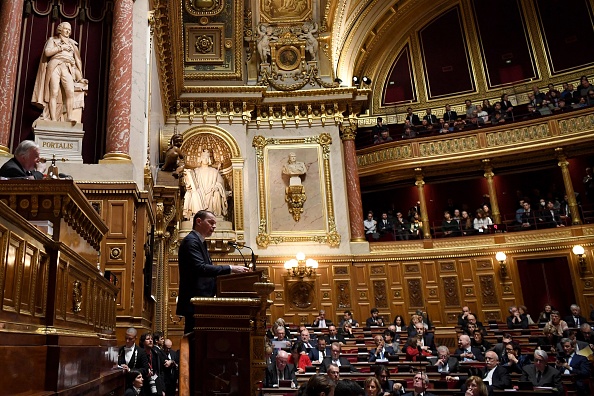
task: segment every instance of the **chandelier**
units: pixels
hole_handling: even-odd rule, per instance
[[[289,260],[284,263],[284,268],[288,271],[289,276],[301,278],[314,276],[318,267],[318,262],[312,258],[305,259],[305,255],[303,252],[299,252],[294,259]]]

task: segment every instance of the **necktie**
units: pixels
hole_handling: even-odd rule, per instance
[[[542,374],[540,371],[537,371],[536,380],[537,378],[537,384],[539,384],[541,380]]]

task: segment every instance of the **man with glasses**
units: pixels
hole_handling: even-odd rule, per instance
[[[439,373],[453,373],[458,372],[459,364],[458,359],[450,356],[450,352],[447,346],[442,345],[437,348],[437,359],[435,363],[435,367],[436,365]]]
[[[564,394],[561,378],[561,373],[556,369],[548,365],[548,356],[546,352],[542,350],[535,350],[534,355],[534,364],[524,366],[521,381],[530,381],[534,386],[545,387],[551,387],[555,395],[559,395]]]
[[[133,370],[138,370],[145,376],[148,371],[148,360],[146,354],[143,349],[138,347],[135,343],[137,335],[137,330],[132,327],[127,329],[125,336],[125,345],[119,348],[118,355],[118,365],[126,372]]]
[[[327,373],[329,366],[333,364],[339,367],[344,366],[349,367],[351,372],[355,372],[357,371],[355,367],[351,365],[350,361],[345,357],[341,355],[341,346],[339,342],[333,342],[331,345],[331,356],[325,357],[321,364],[319,372],[322,373]]]
[[[433,393],[425,391],[428,389],[429,379],[425,373],[419,372],[414,375],[413,381],[413,391],[404,394],[404,396],[435,396]]]
[[[485,355],[486,368],[480,370],[479,373],[484,382],[489,386],[496,390],[511,389],[511,379],[507,370],[499,365],[499,357],[494,351],[488,351]]]

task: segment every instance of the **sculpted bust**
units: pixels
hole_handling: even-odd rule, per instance
[[[301,185],[301,176],[306,174],[307,170],[306,165],[302,162],[296,161],[296,155],[294,152],[290,152],[287,163],[283,165],[282,173],[290,176],[290,185]]]

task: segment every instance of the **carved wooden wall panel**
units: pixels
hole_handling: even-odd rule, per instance
[[[479,278],[482,299],[483,301],[483,305],[497,305],[499,301],[498,301],[494,279],[493,275],[480,275]]]
[[[461,306],[458,291],[458,278],[454,276],[450,277],[446,277],[442,278],[444,294],[445,296],[445,307],[455,307],[459,308]]]
[[[338,309],[347,309],[351,308],[351,289],[349,280],[335,280],[335,288],[337,295],[337,305]]]
[[[409,308],[422,308],[425,306],[423,296],[422,283],[422,279],[408,279],[407,281],[409,300]]]
[[[109,200],[107,203],[107,215],[106,222],[109,228],[109,232],[107,236],[110,238],[126,238],[128,233],[128,229],[132,219],[129,217],[128,208],[128,202],[124,200]]]
[[[386,285],[386,280],[373,280],[373,284],[374,306],[379,309],[382,308],[389,308],[387,297],[388,299]]]

